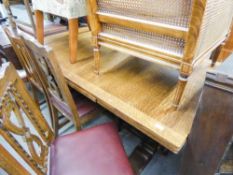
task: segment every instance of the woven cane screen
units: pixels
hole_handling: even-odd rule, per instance
[[[146,32],[134,29],[111,24],[103,24],[102,27],[102,31],[99,35],[104,35],[105,37],[112,38],[116,38],[128,43],[139,46],[154,50],[171,55],[182,57],[184,48],[184,40],[171,37],[162,35],[156,34],[152,32]]]
[[[229,31],[230,26],[231,24],[233,13],[233,1],[231,0],[208,0],[206,9],[204,17],[200,35],[197,45],[196,57],[197,57],[208,50],[214,43],[220,40],[224,40],[224,39]]]
[[[173,25],[181,27],[188,27],[190,17],[191,13],[192,4],[192,0],[97,0],[98,6],[100,12],[108,13],[117,15],[121,15],[134,18],[140,19],[167,24]]]

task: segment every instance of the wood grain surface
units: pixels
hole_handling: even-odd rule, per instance
[[[206,70],[210,64],[207,58],[198,69],[193,72],[188,83],[180,106],[178,110],[174,110],[171,105],[179,75],[176,70],[163,66],[152,63],[102,47],[101,53],[102,59],[100,76],[94,73],[94,62],[91,41],[91,33],[84,29],[80,29],[79,41],[79,56],[84,59],[74,64],[70,64],[67,58],[69,57],[68,38],[68,33],[51,36],[46,39],[46,43],[54,49],[65,77],[71,86],[86,96],[100,104],[124,120],[176,154],[182,148],[190,131],[196,111],[199,93],[204,81]]]

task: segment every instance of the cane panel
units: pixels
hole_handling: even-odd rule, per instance
[[[168,24],[177,26],[182,27],[188,27],[189,19],[191,14],[192,0],[155,0],[157,1],[151,0],[139,0],[135,1],[129,0],[99,0],[97,1],[98,5],[98,9],[101,13],[102,12],[119,15],[150,21]]]

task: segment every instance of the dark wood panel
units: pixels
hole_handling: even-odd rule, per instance
[[[232,111],[233,107],[233,69],[232,71],[233,63],[233,56],[231,56],[228,61],[218,68],[215,72],[211,72],[207,73],[206,81],[203,90],[201,99],[199,105],[198,111],[196,115],[192,129],[185,148],[184,153],[183,159],[181,165],[180,175],[213,175],[216,171],[227,147],[232,138],[233,134],[233,115]]]

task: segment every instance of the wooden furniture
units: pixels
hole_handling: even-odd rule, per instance
[[[222,48],[218,57],[217,58],[218,61],[223,61],[230,56],[233,52],[233,26],[232,24],[231,32],[226,42],[225,43],[225,44]]]
[[[8,14],[9,22],[10,20],[10,25],[14,28],[15,28],[17,23],[17,27],[21,30],[33,36],[36,36],[36,27],[34,17],[29,0],[23,0],[23,3],[29,19],[30,23],[23,21],[23,19],[18,19],[14,20],[13,17],[13,15],[10,7],[11,3],[9,0],[4,0],[3,2]],[[67,30],[67,27],[59,24],[50,23],[52,24],[46,24],[45,29],[44,35],[47,36],[63,32]],[[16,23],[15,25],[14,21],[16,21]]]
[[[18,69],[22,69],[22,67],[17,57],[9,40],[4,32],[3,28],[2,27],[1,25],[0,27],[0,59],[4,58],[13,63],[16,68]]]
[[[109,123],[74,133],[61,137],[55,138],[53,133],[45,119],[27,91],[25,86],[17,74],[13,66],[7,63],[3,65],[0,71],[0,135],[5,142],[1,143],[0,148],[4,147],[4,143],[8,143],[10,147],[4,150],[4,155],[0,153],[0,160],[4,160],[0,164],[6,172],[10,173],[18,168],[19,172],[14,172],[11,174],[23,174],[26,168],[31,167],[27,169],[32,174],[45,175],[43,174],[60,175],[67,175],[71,174],[82,175],[88,175],[92,174],[99,175],[117,175],[121,174],[128,175],[133,175],[133,173],[117,132],[117,129],[114,123]],[[14,155],[10,148],[14,150],[21,159],[21,161],[16,164],[17,165],[13,170],[8,162],[13,163],[20,160],[15,156],[8,157],[8,155]],[[28,166],[23,165],[22,159]],[[95,149],[93,149],[93,145],[95,145]],[[3,157],[5,154],[7,157]],[[21,167],[18,166],[19,163]]]
[[[194,67],[208,54],[218,47],[225,39],[229,31],[229,27],[232,19],[233,10],[233,2],[230,0],[221,1],[217,0],[184,0],[166,1],[160,0],[155,2],[151,0],[142,0],[135,2],[124,0],[88,0],[90,24],[92,29],[94,50],[95,68],[98,74],[100,67],[100,46],[104,46],[113,49],[151,61],[167,65],[172,67],[178,69],[180,73],[173,104],[176,108],[179,104],[185,87],[189,77],[192,72]]]
[[[97,76],[93,71],[93,58],[91,42],[91,33],[86,31],[81,30],[82,34],[79,41],[80,43],[79,53],[81,58],[84,59],[76,64],[70,64],[69,59],[69,48],[67,46],[69,42],[67,37],[69,33],[64,33],[48,37],[46,40],[46,44],[52,47],[57,57],[56,57],[64,76],[71,87],[110,111],[154,140],[158,142],[176,154],[183,147],[192,126],[193,119],[196,112],[199,92],[203,85],[206,71],[210,64],[209,59],[205,59],[201,64],[199,69],[195,69],[191,76],[184,93],[184,99],[177,110],[171,109],[170,101],[173,99],[177,80],[177,71],[173,69],[172,70],[167,67],[163,67],[143,60],[103,47],[102,52],[103,59],[101,72],[104,74]]]
[[[0,153],[1,151],[0,160],[0,168],[5,171],[4,172],[5,174],[9,173],[7,174],[14,174],[16,173],[20,175],[30,175],[30,174],[26,169],[21,166],[17,160],[15,160],[15,159],[1,144],[0,146]],[[0,172],[1,174],[1,169]]]
[[[33,7],[35,10],[36,22],[37,34],[37,38],[40,43],[43,44],[44,42],[43,12],[45,12],[66,18],[68,19],[69,31],[69,38],[70,58],[70,62],[74,64],[77,60],[77,50],[78,44],[77,46],[78,30],[78,18],[81,17],[86,16],[86,4],[85,0],[61,0],[63,1],[53,0],[48,1],[46,0],[33,0],[32,3],[33,3]]]
[[[30,53],[30,57],[33,58],[34,66],[43,85],[45,92],[49,95],[49,100],[52,106],[54,114],[58,119],[57,112],[58,111],[69,119],[73,122],[77,130],[81,129],[81,125],[89,121],[95,117],[96,112],[97,108],[96,104],[92,102],[83,96],[82,95],[73,93],[73,97],[68,86],[65,80],[60,67],[57,62],[56,57],[52,49],[49,48],[40,44],[35,40],[24,37],[23,38],[24,43]]]
[[[212,175],[216,172],[220,162],[228,145],[233,137],[233,115],[232,111],[233,105],[233,55],[231,55],[229,59],[219,68],[215,71],[207,73],[206,81],[202,93],[202,95],[196,117],[189,137],[184,151],[183,161],[182,159],[181,166],[180,175],[204,175]]]
[[[37,91],[38,91],[42,92],[45,96],[48,106],[50,114],[55,125],[54,127],[55,131],[55,133],[69,122],[72,117],[79,115],[82,119],[81,118],[82,124],[83,124],[87,122],[92,119],[95,115],[94,112],[98,112],[94,109],[96,109],[96,105],[85,98],[82,96],[76,94],[78,93],[73,93],[73,97],[69,97],[71,96],[64,98],[70,100],[69,103],[62,103],[62,102],[57,105],[55,105],[63,115],[65,115],[69,120],[65,120],[58,116],[53,106],[54,101],[50,101],[55,98],[50,99],[50,95],[51,95],[48,90],[48,85],[46,81],[40,76],[43,76],[43,73],[39,72],[41,71],[37,66],[35,59],[28,50],[28,49],[21,39],[20,40],[19,34],[13,32],[18,32],[16,31],[11,31],[7,28],[5,28],[5,32],[6,32],[11,42],[14,49],[17,54],[19,59],[27,73],[28,77],[28,79],[30,82],[32,86],[32,90],[35,101],[39,106],[39,102],[37,96]],[[60,79],[64,76],[60,72],[56,72],[59,79]],[[70,110],[68,105],[70,104],[73,105],[72,108],[75,104],[75,110]],[[59,80],[61,81],[54,83],[59,83],[64,81],[65,80]],[[72,98],[74,97],[75,101],[74,103]],[[51,65],[54,66],[55,62]],[[64,84],[62,87],[62,91],[64,89],[63,88]],[[81,127],[79,126],[78,128],[76,125],[77,129]],[[78,110],[77,112],[77,108],[78,106]],[[66,92],[65,95],[67,94]],[[60,119],[62,120],[57,120]]]

